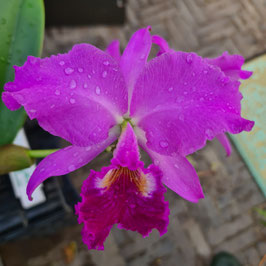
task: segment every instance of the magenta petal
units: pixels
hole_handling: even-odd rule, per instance
[[[127,110],[127,91],[123,76],[119,69],[118,63],[110,56],[104,52],[90,45],[85,44],[75,45],[68,54],[64,54],[42,59],[29,57],[24,66],[15,68],[15,78],[14,82],[10,82],[5,85],[6,92],[3,95],[3,100],[10,109],[15,109],[22,104],[31,119],[36,118],[41,126],[46,130],[53,134],[64,138],[75,145],[82,146],[86,146],[92,143],[98,143],[107,138],[109,129],[121,121],[121,117]]]
[[[228,52],[224,52],[222,55],[216,58],[209,58],[205,59],[209,64],[214,65],[220,68],[225,74],[227,76],[235,80],[244,79],[248,79],[252,74],[252,72],[250,71],[243,70],[241,69],[244,63],[244,59],[242,56],[238,55],[229,55]]]
[[[182,156],[175,153],[170,156],[160,154],[153,151],[147,147],[146,142],[145,136],[139,131],[138,137],[140,144],[145,151],[149,154],[155,164],[159,167],[163,174],[162,182],[169,188],[185,199],[192,202],[198,202],[199,199],[204,198],[204,195],[200,183],[199,178],[194,168],[186,158]]]
[[[83,201],[76,206],[79,223],[84,223],[84,227],[82,233],[84,243],[91,249],[103,249],[103,244],[111,228],[114,224],[118,224],[118,228],[124,228],[128,230],[137,231],[146,237],[154,227],[163,235],[166,231],[169,220],[168,219],[169,212],[168,205],[164,200],[163,195],[166,191],[161,182],[162,173],[157,166],[152,165],[147,169],[143,168],[143,163],[139,161],[139,156],[137,142],[132,128],[129,123],[119,139],[118,145],[113,158],[111,166],[103,168],[100,172],[91,171],[90,175],[83,183],[81,196]],[[132,153],[132,156],[128,155]],[[122,165],[119,165],[120,161]]]
[[[129,103],[131,98],[133,88],[136,80],[146,63],[149,55],[152,43],[150,32],[151,27],[150,26],[146,28],[141,29],[134,33],[129,42],[122,55],[120,63],[121,69],[124,75],[128,89]]]
[[[216,136],[224,132],[229,132],[234,134],[239,133],[244,130],[249,131],[252,129],[254,122],[242,118],[240,100],[243,98],[238,89],[241,82],[229,78],[217,67],[207,64],[205,60],[193,53],[175,52],[171,52],[152,59],[141,73],[135,85],[131,104],[130,115],[134,124],[138,126],[145,131],[148,142],[147,146],[151,149],[161,154],[169,155],[176,153],[185,156],[201,148],[205,145],[207,139],[211,140]]]
[[[156,35],[153,35],[152,37],[152,41],[153,43],[158,45],[160,48],[159,53],[158,51],[157,56],[159,56],[164,53],[172,51],[169,47],[167,41],[160,36]]]
[[[38,165],[31,177],[28,183],[27,188],[27,194],[30,200],[33,192],[41,183],[50,177],[64,175],[77,169],[85,165],[94,158],[105,149],[105,148],[116,140],[118,136],[118,131],[112,131],[107,139],[101,143],[97,145],[88,146],[88,147],[69,146],[54,153],[53,153],[42,160]]]
[[[106,53],[107,53],[111,56],[118,62],[119,62],[121,57],[120,50],[120,44],[118,40],[115,40],[113,41],[108,45],[106,49]]]
[[[229,156],[231,155],[232,148],[231,150],[231,145],[229,140],[225,134],[220,134],[216,136],[216,137],[224,148],[228,157]]]

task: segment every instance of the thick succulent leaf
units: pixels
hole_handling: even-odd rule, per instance
[[[13,65],[22,65],[26,59],[28,55],[40,56],[43,41],[44,29],[44,15],[43,0],[1,0],[0,3],[0,81],[0,93],[2,93],[4,83],[5,83],[13,79],[14,73]],[[23,109],[13,112],[7,109],[0,98],[0,146],[6,144],[11,143],[25,120],[25,113]]]

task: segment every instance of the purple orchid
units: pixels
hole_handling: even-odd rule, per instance
[[[118,41],[112,42],[104,52],[88,44],[75,45],[69,53],[42,59],[29,57],[23,67],[15,67],[15,80],[6,84],[2,98],[8,109],[15,110],[23,106],[31,119],[37,119],[41,127],[54,135],[59,136],[73,144],[48,156],[39,163],[28,184],[27,191],[29,199],[36,187],[49,177],[67,174],[85,165],[119,138],[110,166],[102,169],[99,173],[91,171],[90,176],[84,181],[81,194],[82,200],[76,208],[80,223],[84,223],[83,239],[89,248],[103,249],[103,243],[113,225],[117,224],[122,228],[137,231],[146,237],[153,228],[157,228],[161,234],[165,233],[168,222],[169,209],[163,198],[164,189],[162,183],[187,200],[195,202],[204,197],[198,176],[186,156],[204,147],[207,141],[217,137],[230,155],[230,145],[224,133],[228,132],[235,134],[252,129],[254,122],[242,118],[240,101],[242,97],[239,91],[240,81],[249,77],[251,72],[241,70],[244,60],[242,56],[225,54],[215,59],[204,59],[194,53],[177,52],[169,48],[167,42],[159,36],[151,36],[149,27],[139,30],[133,35],[121,56]],[[138,144],[150,155],[154,163],[145,169],[139,158]],[[157,44],[160,48],[158,56],[147,62],[152,43]]]

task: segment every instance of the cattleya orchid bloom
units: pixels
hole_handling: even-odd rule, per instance
[[[254,122],[242,118],[240,101],[242,97],[239,91],[240,81],[249,77],[251,72],[241,70],[244,60],[241,56],[225,54],[215,59],[205,59],[194,53],[177,52],[169,48],[167,42],[159,36],[151,36],[150,27],[136,31],[121,56],[118,41],[112,42],[104,52],[89,44],[76,44],[69,53],[42,59],[29,56],[27,62],[21,67],[15,67],[15,80],[6,84],[2,99],[9,109],[16,110],[22,105],[31,119],[37,119],[41,127],[54,135],[59,136],[69,141],[72,145],[56,152],[43,159],[29,180],[27,191],[29,199],[36,187],[49,177],[67,174],[85,165],[118,139],[111,165],[98,172],[91,171],[89,177],[84,181],[81,195],[83,201],[76,206],[80,224],[84,222],[83,239],[89,248],[103,249],[103,243],[113,225],[117,224],[122,228],[137,231],[146,237],[154,227],[162,234],[166,232],[169,210],[163,198],[165,190],[162,183],[187,200],[195,202],[204,197],[198,176],[186,156],[204,147],[207,141],[217,137],[230,155],[230,145],[224,133],[228,132],[235,134],[252,129]],[[149,154],[154,163],[145,169],[139,157],[138,144]],[[160,47],[157,57],[147,61],[153,42]]]

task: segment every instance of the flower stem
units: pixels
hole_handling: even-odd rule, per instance
[[[50,149],[46,150],[29,150],[27,151],[28,155],[32,158],[43,158],[59,150],[60,149]]]

